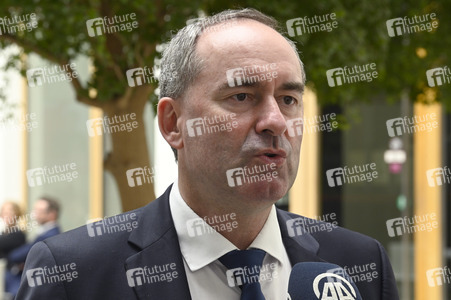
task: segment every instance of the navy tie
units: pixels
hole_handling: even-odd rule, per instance
[[[265,251],[258,249],[251,249],[249,250],[234,250],[222,256],[219,260],[222,264],[228,268],[227,275],[229,286],[240,286],[242,291],[240,300],[265,300],[264,296],[261,290],[261,286],[259,281],[259,277],[262,263],[266,253]]]

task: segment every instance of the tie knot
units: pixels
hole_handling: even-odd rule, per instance
[[[258,249],[252,249],[248,250],[234,250],[226,254],[219,259],[220,262],[229,269],[226,273],[228,284],[230,287],[239,286],[241,289],[241,300],[265,300],[264,296],[262,292],[259,280],[262,263],[266,253],[265,251]]]
[[[258,249],[251,249],[247,250],[235,250],[231,251],[219,258],[220,262],[229,269],[242,268],[253,268],[258,269],[258,273],[259,271],[266,253],[265,251]]]

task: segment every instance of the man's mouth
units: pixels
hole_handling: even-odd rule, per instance
[[[268,149],[267,150],[259,151],[256,156],[263,160],[265,163],[269,163],[270,164],[274,163],[278,166],[282,165],[285,161],[286,157],[287,156],[285,150]]]
[[[286,158],[286,156],[287,156],[285,151],[281,149],[265,149],[258,152],[257,155],[263,155],[269,157],[275,157],[280,156],[278,157]]]

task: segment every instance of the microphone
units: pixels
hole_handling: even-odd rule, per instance
[[[295,300],[363,300],[356,286],[344,269],[335,264],[318,262],[303,262],[295,265],[292,270],[290,276],[288,288],[288,299]]]

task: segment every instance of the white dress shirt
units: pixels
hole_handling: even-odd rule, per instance
[[[176,179],[170,193],[170,209],[174,222],[179,241],[186,274],[192,300],[203,300],[207,299],[226,300],[240,299],[241,291],[238,286],[229,287],[226,274],[227,268],[217,259],[225,254],[238,248],[201,219],[186,203],[181,196]],[[283,244],[277,217],[275,206],[273,206],[264,226],[249,248],[256,248],[264,250],[266,254],[263,261],[260,282],[266,300],[286,300],[289,276],[292,268],[288,255]],[[230,226],[226,229],[223,222],[214,224],[219,232],[225,230],[239,230],[239,224],[233,222],[233,215],[226,222]]]

